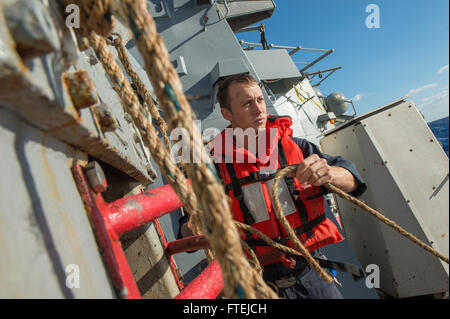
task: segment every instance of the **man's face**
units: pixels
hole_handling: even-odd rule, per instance
[[[253,128],[257,131],[258,128],[265,128],[267,119],[266,114],[266,106],[263,94],[257,83],[232,83],[228,88],[229,99],[230,103],[231,111],[225,108],[221,108],[222,115],[230,122],[233,128],[241,128],[244,130],[248,128]]]

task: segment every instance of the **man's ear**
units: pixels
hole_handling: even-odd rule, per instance
[[[226,108],[222,107],[221,110],[222,115],[226,120],[231,121],[232,117],[232,114],[230,110]]]

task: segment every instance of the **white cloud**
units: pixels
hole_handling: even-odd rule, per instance
[[[428,84],[421,87],[409,90],[410,91],[406,94],[411,96],[419,93],[425,90],[436,87],[439,85],[436,83],[431,83],[433,84]]]
[[[421,104],[424,106],[431,104],[437,101],[443,100],[444,99],[448,99],[449,91],[448,89],[447,89],[440,92],[429,97],[424,98],[421,100]]]
[[[437,72],[437,74],[440,74],[444,72],[444,71],[449,69],[449,64],[447,64],[440,68],[439,69]]]
[[[416,103],[417,106],[421,111],[424,115],[427,122],[428,122],[445,117],[449,115],[449,89],[447,84],[443,90],[437,93],[422,99]]]
[[[360,93],[358,94],[357,94],[353,97],[352,101],[355,102],[359,101],[364,98],[368,96],[368,94]]]

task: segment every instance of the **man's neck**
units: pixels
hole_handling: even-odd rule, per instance
[[[258,152],[258,130],[254,129],[255,134],[254,137],[252,136],[245,135],[240,138],[238,137],[235,138],[236,145],[242,147],[247,150],[247,151],[252,152],[254,151],[256,155]],[[251,139],[250,141],[248,140]]]

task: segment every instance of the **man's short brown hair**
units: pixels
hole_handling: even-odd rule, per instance
[[[217,94],[217,99],[219,103],[221,108],[225,108],[231,111],[230,98],[228,93],[228,89],[231,84],[236,83],[244,83],[253,84],[251,83],[259,84],[252,76],[247,73],[239,74],[228,76],[223,78],[218,82],[219,88]]]

